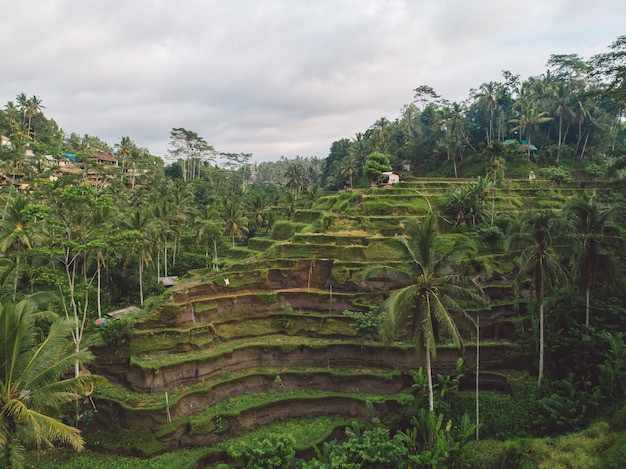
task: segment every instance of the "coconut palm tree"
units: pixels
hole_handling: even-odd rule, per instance
[[[364,167],[367,156],[370,152],[368,142],[365,136],[361,133],[357,132],[351,143],[349,150],[349,154],[358,160],[359,168],[362,173]]]
[[[29,201],[25,196],[18,194],[8,200],[0,225],[0,254],[5,255],[12,255],[15,259],[15,269],[13,297],[14,300],[18,285],[21,254],[32,247],[32,243],[36,237],[36,231],[31,229],[34,222],[28,214]]]
[[[261,194],[255,194],[246,202],[246,208],[250,214],[249,223],[249,227],[256,233],[260,231],[265,224],[267,216],[268,208],[269,207],[266,198]]]
[[[528,157],[530,158],[531,146],[531,130],[533,126],[548,122],[553,119],[551,117],[547,117],[548,113],[539,111],[535,106],[535,103],[529,98],[521,100],[519,115],[517,118],[510,119],[510,122],[518,125],[511,130],[515,131],[519,131],[522,136],[525,132],[527,136]]]
[[[495,81],[481,84],[479,91],[475,96],[484,106],[489,113],[489,128],[487,134],[487,145],[489,145],[493,138],[493,123],[495,110],[497,106],[498,85]]]
[[[285,173],[285,177],[287,180],[287,185],[293,192],[296,199],[299,194],[303,191],[306,185],[306,181],[305,172],[304,168],[300,162],[296,161],[297,162],[291,162],[288,166]]]
[[[396,237],[389,240],[388,245],[393,253],[393,258],[398,261],[398,267],[383,266],[366,269],[365,279],[377,275],[386,274],[392,279],[407,285],[393,291],[380,307],[381,312],[384,316],[382,327],[383,338],[388,341],[393,334],[409,325],[411,335],[416,341],[416,346],[425,356],[427,372],[430,410],[434,411],[434,400],[432,379],[431,358],[436,359],[437,331],[448,336],[456,347],[463,348],[463,342],[457,323],[475,331],[475,323],[460,302],[483,302],[484,295],[479,285],[472,278],[458,274],[459,260],[468,252],[469,246],[463,241],[458,241],[451,247],[443,248],[437,225],[437,218],[431,213],[422,223],[412,218],[404,222],[407,237]]]
[[[32,119],[41,113],[45,106],[42,105],[42,100],[36,96],[32,96],[32,97],[28,99],[26,108],[25,113],[27,119],[28,129],[34,139],[34,131],[32,127]]]
[[[128,263],[131,258],[136,256],[138,264],[138,274],[140,301],[140,305],[143,305],[144,298],[143,279],[144,267],[152,263],[152,254],[154,242],[153,237],[155,225],[154,221],[150,216],[148,211],[141,208],[137,208],[132,212],[130,217],[125,223],[125,227],[128,231],[131,244],[131,248],[125,263]]]
[[[600,273],[610,274],[616,271],[613,258],[610,250],[611,244],[615,245],[620,240],[618,227],[611,221],[618,208],[617,204],[602,208],[598,203],[596,197],[571,201],[565,208],[565,214],[572,227],[578,242],[575,252],[574,269],[574,275],[584,285],[586,297],[585,324],[590,325],[590,296],[591,290],[597,283]]]
[[[248,232],[247,221],[243,213],[243,207],[241,201],[234,199],[229,199],[224,202],[223,207],[223,218],[226,231],[231,239],[232,247],[235,247],[235,238],[239,237]]]
[[[92,356],[86,351],[76,352],[71,345],[70,335],[72,328],[71,322],[59,318],[53,322],[45,338],[39,341],[40,332],[36,326],[36,320],[51,317],[50,313],[39,313],[35,302],[29,297],[17,303],[9,302],[0,302],[0,401],[0,451],[3,467],[10,468],[21,467],[26,446],[50,446],[57,442],[69,445],[80,451],[84,445],[79,430],[60,421],[62,406],[80,397],[87,386],[100,380],[93,375],[66,378],[66,372],[72,368],[75,362],[86,363]]]
[[[339,173],[342,178],[348,180],[348,186],[351,190],[353,187],[354,178],[358,178],[359,171],[359,167],[358,160],[351,153],[341,160],[339,167]]]
[[[544,363],[544,333],[545,329],[544,308],[544,301],[557,285],[567,279],[566,271],[557,254],[558,249],[565,246],[559,244],[567,232],[564,219],[551,210],[525,212],[513,230],[513,234],[508,241],[508,250],[516,257],[519,267],[517,278],[518,285],[529,278],[536,303],[539,309],[539,359],[538,386],[540,386],[543,377]]]
[[[554,107],[553,110],[554,114],[559,118],[559,135],[558,144],[557,163],[560,159],[561,151],[561,145],[564,140],[563,135],[563,123],[566,118],[571,118],[574,116],[574,112],[569,105],[571,95],[571,91],[566,86],[565,81],[559,80],[561,81],[554,82],[549,89],[550,97]]]
[[[196,217],[194,219],[194,229],[196,234],[195,238],[198,245],[204,241],[205,243],[205,267],[208,268],[209,258],[209,241],[211,242],[213,251],[212,268],[215,272],[219,271],[218,248],[218,244],[222,238],[222,234],[224,230],[223,222],[218,219],[218,215],[212,205],[206,205],[202,210],[198,210]]]

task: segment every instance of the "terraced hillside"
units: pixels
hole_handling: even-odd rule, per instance
[[[120,452],[145,455],[192,446],[209,446],[243,434],[268,423],[297,418],[335,417],[338,427],[353,418],[368,419],[368,401],[379,416],[394,411],[398,401],[412,392],[410,371],[422,366],[422,360],[406,337],[386,346],[374,337],[359,336],[352,325],[355,320],[343,311],[364,312],[379,304],[396,285],[386,278],[362,279],[365,266],[390,263],[384,240],[402,234],[402,219],[425,216],[431,208],[441,213],[448,190],[463,180],[402,182],[390,188],[334,193],[320,198],[312,209],[297,211],[293,221],[277,223],[271,238],[252,238],[247,249],[237,252],[242,260],[217,274],[202,270],[190,272],[169,291],[167,301],[137,319],[135,335],[124,348],[96,347],[97,361],[92,370],[108,377],[111,384],[95,393],[95,402],[99,411],[88,435],[90,445]],[[481,367],[485,383],[493,385],[497,370],[530,370],[534,361],[525,357],[515,342],[515,324],[525,304],[513,293],[511,265],[490,241],[478,240],[479,253],[462,267],[478,277],[490,300],[481,314]],[[513,213],[531,207],[559,207],[570,197],[588,192],[585,182],[555,187],[544,181],[514,180],[495,192],[489,202],[494,214]],[[434,366],[435,373],[451,373],[459,356],[463,354],[466,375],[471,376],[475,365],[474,353],[468,346],[463,353],[443,343]],[[465,331],[467,345],[474,339]],[[451,239],[458,235],[448,230]],[[450,227],[443,219],[442,228]]]

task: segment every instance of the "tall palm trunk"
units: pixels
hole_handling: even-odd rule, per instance
[[[434,412],[434,394],[432,377],[431,360],[430,346],[426,345],[426,355],[427,377],[428,382],[429,400],[429,408],[430,412]]]
[[[15,273],[14,284],[12,300],[15,301],[18,285],[19,274],[20,260],[19,251],[16,256]]]
[[[476,410],[476,439],[478,442],[479,438],[480,415],[479,413],[479,383],[480,361],[480,313],[481,312],[477,313],[476,338],[476,384],[476,400],[475,404]]]
[[[586,310],[585,308],[586,313],[586,317],[585,322],[586,326],[590,326],[590,288],[589,284],[586,288]]]
[[[545,327],[544,322],[544,302],[542,297],[539,307],[540,319],[539,317],[540,325],[539,352],[539,363],[538,382],[538,386],[541,386],[541,382],[543,377],[544,369],[544,331]]]
[[[144,301],[143,292],[143,260],[140,255],[139,264],[139,278],[140,298],[140,305],[143,306],[143,299]]]

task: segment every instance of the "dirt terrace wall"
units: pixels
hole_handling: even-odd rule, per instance
[[[334,261],[333,259],[320,260],[319,259],[297,261],[293,269],[287,271],[287,276],[284,269],[271,269],[247,272],[225,273],[219,276],[228,278],[230,285],[226,287],[216,283],[202,283],[191,286],[182,291],[174,292],[172,296],[172,302],[176,304],[182,304],[205,299],[209,297],[248,291],[252,289],[257,290],[278,290],[294,288],[304,288],[323,289],[331,275],[331,271]],[[253,279],[249,282],[244,281],[239,287],[234,285],[244,279]]]
[[[250,375],[216,384],[207,390],[189,393],[170,406],[170,413],[173,420],[182,419],[197,414],[207,408],[234,397],[248,394],[263,393],[274,391],[322,391],[348,393],[368,393],[381,395],[397,393],[412,384],[412,377],[397,375],[390,378],[372,375],[337,375],[322,372],[306,374],[294,373],[280,373],[282,387],[275,382],[276,375]],[[114,403],[115,411],[115,420],[121,425],[126,428],[156,432],[162,428],[165,420],[165,408],[149,409],[139,406],[133,409]],[[99,408],[102,401],[96,399],[96,403]]]
[[[204,300],[205,302],[215,304],[214,308],[202,311],[196,304],[190,303],[183,304],[165,317],[141,325],[141,329],[164,327],[189,327],[198,323],[210,323],[217,314],[231,313],[235,314],[244,313],[255,315],[283,310],[289,306],[294,310],[298,310],[337,314],[346,310],[357,311],[364,308],[353,305],[354,296],[343,294],[332,294],[328,291],[312,290],[308,292],[305,288],[297,291],[261,292],[250,292]],[[262,299],[262,295],[274,295],[274,299]]]
[[[186,426],[179,427],[178,431],[161,439],[172,449],[194,446],[210,446],[225,440],[233,438],[249,432],[263,425],[273,422],[296,418],[313,418],[325,416],[350,417],[362,420],[369,418],[366,402],[345,397],[326,397],[317,399],[289,399],[270,403],[241,412],[237,416],[228,418],[230,426],[229,430],[223,433],[196,434],[192,435]],[[383,415],[389,412],[391,403],[375,404],[375,409],[378,414]]]
[[[169,365],[154,369],[141,368],[137,365],[130,365],[126,380],[135,392],[161,392],[182,385],[186,385],[212,379],[225,373],[262,367],[352,367],[359,367],[415,369],[425,364],[414,349],[404,349],[353,345],[355,344],[336,344],[318,348],[304,346],[288,347],[251,346],[213,357],[200,360],[190,360],[173,365]],[[481,368],[485,370],[508,368],[518,368],[516,347],[499,345],[495,346],[482,346],[481,351]],[[448,373],[453,371],[457,358],[462,354],[456,349],[440,348],[438,352],[438,359],[432,366],[435,373]],[[474,351],[466,350],[463,358],[470,367],[474,362]]]

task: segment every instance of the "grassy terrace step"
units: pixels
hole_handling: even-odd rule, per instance
[[[195,400],[197,395],[209,395],[219,388],[231,387],[235,389],[226,394],[219,393],[210,404],[249,392],[250,387],[239,384],[247,381],[256,380],[259,388],[256,392],[262,392],[261,387],[267,382],[271,391],[281,387],[276,382],[276,377],[280,376],[284,386],[289,389],[291,382],[296,382],[300,378],[307,378],[312,382],[307,386],[322,389],[317,376],[323,376],[340,383],[343,380],[369,379],[388,383],[401,378],[402,374],[399,369],[389,368],[378,368],[366,366],[340,367],[292,367],[262,367],[250,369],[244,369],[218,375],[214,379],[176,387],[167,390],[170,407],[176,415],[191,415],[197,411],[189,411],[188,400]],[[95,395],[96,400],[111,400],[117,402],[120,407],[129,411],[145,412],[166,410],[166,403],[163,393],[137,392],[119,383],[110,382],[97,387]],[[393,392],[390,386],[388,392]],[[180,405],[181,409],[176,408]]]
[[[230,258],[237,259],[244,259],[260,255],[262,252],[262,250],[255,250],[249,247],[241,246],[237,246],[229,248],[228,254]]]
[[[147,329],[137,331],[131,340],[130,349],[132,355],[166,350],[183,351],[188,352],[195,349],[206,348],[217,340],[228,340],[280,334],[291,335],[339,338],[350,338],[355,336],[354,328],[349,325],[353,320],[346,316],[315,313],[290,312],[274,312],[261,317],[250,318],[250,313],[239,313],[236,318],[230,313],[225,313],[212,317],[212,322],[192,325],[188,327]]]
[[[364,347],[386,348],[382,343],[355,339],[351,343],[338,339],[310,338],[295,336],[288,336],[281,334],[260,337],[239,339],[215,344],[208,348],[207,347],[191,352],[172,352],[165,354],[160,351],[152,351],[131,357],[131,364],[146,370],[151,370],[192,361],[201,361],[232,353],[237,350],[258,347],[279,348],[286,352],[302,347],[314,349],[322,349],[332,345],[348,345]],[[412,344],[398,345],[402,349],[410,349]]]
[[[167,424],[155,435],[159,440],[167,443],[170,448],[190,446],[210,445],[230,438],[233,433],[239,435],[260,427],[269,423],[296,417],[319,417],[330,415],[363,419],[368,417],[366,402],[371,402],[376,409],[386,413],[390,402],[394,403],[402,396],[406,396],[407,392],[381,395],[357,393],[343,393],[320,391],[275,391],[271,392],[239,397],[208,408],[194,416],[177,420]]]
[[[377,243],[384,241],[389,238],[384,236],[356,230],[351,232],[336,232],[314,233],[299,233],[294,235],[290,240],[290,244],[313,244],[345,246],[367,246],[373,241]]]
[[[227,291],[212,293],[206,293],[202,291],[189,291],[185,296],[181,295],[171,300],[171,305],[184,305],[194,303],[200,304],[204,302],[211,303],[220,300],[230,299],[243,300],[247,297],[255,297],[261,303],[269,304],[278,302],[278,296],[282,294],[313,295],[320,295],[324,297],[332,295],[329,290],[323,290],[311,287],[310,288],[306,287],[300,288],[291,288],[264,290],[257,290],[237,291],[231,292]],[[332,292],[333,296],[340,298],[349,298],[353,295],[346,293],[342,293]],[[197,306],[196,307],[196,314],[206,310]],[[207,309],[217,309],[212,306],[209,305]],[[271,299],[266,296],[272,295]],[[251,307],[250,312],[254,311]]]
[[[367,370],[363,373],[352,372],[340,373],[323,370],[316,371],[311,369],[302,370],[255,370],[254,374],[235,376],[216,382],[206,383],[202,386],[191,386],[168,391],[169,412],[172,420],[176,421],[176,425],[168,425],[166,417],[168,408],[166,404],[164,393],[145,394],[129,393],[122,390],[100,389],[95,401],[98,409],[104,406],[121,419],[128,428],[153,432],[167,433],[174,426],[178,426],[179,422],[201,421],[207,417],[218,416],[231,408],[240,408],[242,402],[246,403],[245,408],[253,407],[249,402],[266,404],[268,395],[273,395],[272,402],[284,398],[291,399],[302,394],[318,396],[350,396],[359,395],[390,396],[412,389],[412,378],[398,373],[378,372]]]
[[[248,248],[252,250],[260,251],[264,251],[277,242],[269,237],[255,237],[248,240]]]
[[[211,467],[227,459],[227,450],[229,444],[245,444],[252,439],[265,437],[269,434],[288,434],[293,436],[296,442],[294,448],[298,454],[337,436],[336,432],[343,436],[344,430],[355,419],[336,417],[289,419],[264,425],[241,436],[235,437],[211,447],[190,448],[171,451],[158,455],[161,451],[156,449],[164,446],[151,435],[137,439],[135,433],[113,425],[97,434],[85,434],[88,450],[78,455],[74,452],[58,450],[32,458],[32,467],[55,468],[61,467],[79,468],[94,467],[121,467],[120,454],[132,454],[133,457],[128,456],[124,467],[159,468],[182,468]],[[106,455],[90,450],[91,448],[105,451],[111,455]],[[141,454],[144,458],[138,458],[136,454]],[[147,442],[147,437],[153,441]]]
[[[381,239],[380,243],[372,242],[366,246],[339,246],[335,244],[303,244],[290,242],[286,243],[276,244],[266,251],[269,256],[276,257],[333,259],[371,261],[372,260],[379,260],[389,258],[382,252],[384,249]]]
[[[367,402],[371,402],[375,410],[382,415],[386,414],[399,398],[408,395],[403,393],[381,395],[361,393],[345,393],[318,391],[276,391],[237,397],[207,408],[195,415],[167,422],[165,412],[162,412],[160,428],[151,430],[122,428],[115,423],[116,419],[107,426],[107,430],[93,435],[103,442],[91,439],[92,447],[98,445],[106,446],[109,451],[116,450],[120,453],[138,453],[148,456],[186,447],[213,446],[237,436],[246,434],[263,426],[295,418],[318,418],[330,415],[344,419],[368,419]],[[116,413],[115,408],[111,408],[105,404],[100,407],[103,415]],[[117,446],[115,442],[124,443]]]
[[[402,369],[413,369],[423,364],[410,343],[405,344],[399,343],[391,347],[375,342],[351,341],[301,337],[291,337],[282,335],[234,341],[187,353],[152,353],[131,357],[129,369],[125,379],[133,389],[142,392],[161,392],[178,386],[192,384],[204,380],[210,380],[221,374],[265,366],[329,366],[347,366],[398,367]],[[509,361],[516,359],[517,349],[506,342],[483,345],[483,368],[510,366]],[[450,345],[438,347],[439,359],[433,367],[439,372],[450,372],[461,352]],[[466,349],[464,357],[468,365],[474,361],[473,354]]]

